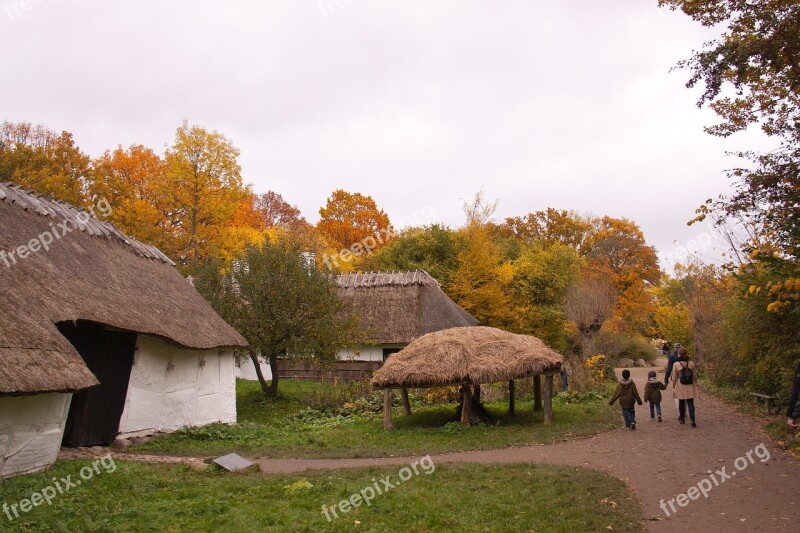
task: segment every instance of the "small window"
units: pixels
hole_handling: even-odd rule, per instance
[[[384,363],[392,354],[399,352],[403,348],[383,348],[383,359]]]

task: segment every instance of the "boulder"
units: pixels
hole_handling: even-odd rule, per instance
[[[635,366],[637,367],[644,368],[649,366],[647,362],[643,359],[637,359],[635,362]]]
[[[631,359],[625,358],[620,358],[617,363],[617,367],[620,368],[626,368],[633,367],[635,362]]]

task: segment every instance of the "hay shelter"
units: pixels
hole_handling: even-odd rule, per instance
[[[236,422],[233,348],[246,346],[244,338],[222,320],[160,250],[127,237],[113,226],[61,202],[53,201],[0,183],[0,428],[0,477],[35,471],[52,465],[63,442],[82,446],[107,444],[119,435],[136,435],[216,422]]]
[[[509,382],[509,410],[513,415],[514,407],[515,380],[534,377],[535,408],[541,404],[541,376],[545,377],[544,396],[545,423],[552,423],[553,375],[560,371],[564,357],[548,347],[539,339],[532,336],[509,333],[495,328],[477,326],[452,328],[422,336],[394,355],[373,375],[372,384],[375,389],[384,389],[384,422],[387,429],[391,427],[391,389],[401,389],[406,414],[411,414],[407,393],[408,388],[419,388],[449,386],[462,386],[461,421],[466,424],[488,415],[480,404],[480,385],[499,382]]]

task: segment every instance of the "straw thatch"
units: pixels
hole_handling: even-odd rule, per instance
[[[11,252],[67,220],[74,229],[51,244],[48,251],[40,250],[7,266],[0,261],[0,396],[46,392],[70,392],[94,385],[98,383],[73,347],[59,332],[55,325],[60,322],[84,320],[127,331],[159,337],[178,346],[194,349],[246,346],[246,340],[222,320],[188,282],[174,268],[170,260],[155,248],[127,237],[110,224],[94,219],[80,225],[77,210],[71,206],[36,196],[0,183],[0,251]]]
[[[464,327],[444,330],[426,335],[416,340],[404,349],[390,357],[380,370],[373,376],[372,385],[376,388],[409,388],[454,385],[465,383],[480,384],[514,380],[551,371],[558,371],[563,361],[562,356],[548,347],[536,337],[509,333],[498,329],[487,327]]]
[[[478,325],[478,321],[448,297],[434,278],[423,269],[411,272],[342,274],[337,277],[340,297],[359,318],[360,324],[377,344],[407,344],[425,334],[454,327]]]

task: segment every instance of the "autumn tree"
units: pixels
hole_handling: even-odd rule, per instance
[[[90,170],[90,158],[81,152],[74,142],[72,134],[65,131],[59,134],[41,125],[34,126],[29,123],[16,123],[4,122],[0,127],[0,182],[8,181],[25,189],[31,189],[41,194],[81,207],[86,205],[87,199],[85,193]]]
[[[209,256],[209,244],[219,237],[221,229],[230,224],[246,195],[241,176],[238,161],[239,151],[223,134],[184,122],[177,130],[174,143],[166,152],[166,201],[169,206],[167,214],[168,230],[175,236],[177,246],[172,255],[180,264],[196,268],[201,261]]]
[[[258,196],[255,201],[255,208],[262,218],[265,226],[269,228],[276,226],[303,225],[307,225],[306,221],[297,207],[288,203],[280,194],[273,191],[268,192]]]
[[[388,217],[384,211],[378,208],[373,198],[357,193],[350,193],[340,189],[333,192],[326,202],[326,206],[319,209],[320,219],[317,225],[318,230],[327,237],[330,243],[337,251],[347,249],[369,237],[379,237],[382,242],[378,242],[376,250],[391,239],[391,225]]]
[[[263,391],[267,398],[275,398],[278,393],[279,379],[278,358],[307,358],[319,363],[334,361],[342,348],[354,348],[364,340],[364,334],[359,328],[357,318],[347,310],[338,295],[338,289],[333,278],[309,265],[303,257],[303,249],[290,242],[266,238],[260,246],[249,245],[243,255],[234,262],[230,271],[226,272],[219,261],[211,261],[200,269],[195,284],[198,289],[224,318],[246,338],[249,344],[248,354],[254,365]],[[267,382],[260,369],[262,358],[269,363],[272,374],[271,383]]]
[[[661,273],[655,248],[647,244],[641,229],[633,221],[605,216],[594,221],[592,229],[587,236],[582,246],[583,255],[587,258],[587,268],[591,276],[605,279],[614,289],[618,297],[616,314],[626,323],[633,333],[644,334],[649,333],[650,318],[655,310],[655,301],[652,288],[660,283]]]
[[[93,202],[105,197],[112,209],[108,216],[108,220],[128,235],[147,243],[152,244],[166,251],[171,251],[174,247],[170,240],[170,230],[165,214],[167,207],[164,202],[167,196],[165,188],[166,166],[162,158],[151,149],[140,145],[133,145],[127,149],[120,147],[112,151],[107,151],[94,161],[88,192]]]
[[[513,270],[510,264],[504,262],[497,243],[491,239],[486,226],[494,211],[496,203],[487,203],[479,193],[473,200],[464,204],[464,211],[467,218],[467,225],[459,231],[459,247],[456,258],[457,266],[450,283],[449,294],[459,305],[469,312],[485,326],[505,327],[511,322],[511,315],[508,288],[513,276]]]
[[[560,210],[548,207],[546,210],[533,212],[521,217],[506,217],[504,226],[517,238],[525,242],[538,244],[545,247],[557,244],[565,245],[576,250],[580,249],[591,228],[591,221],[589,217],[582,216],[572,211]]]
[[[574,249],[564,244],[555,243],[547,247],[537,246],[527,247],[512,264],[513,276],[511,287],[511,302],[514,318],[513,327],[514,331],[539,337],[556,350],[563,350],[567,347],[565,334],[567,319],[565,308],[568,289],[580,278],[581,272],[582,260]]]
[[[566,315],[575,325],[581,337],[582,355],[584,360],[596,355],[595,344],[595,338],[602,328],[605,322],[613,315],[616,302],[616,296],[613,286],[605,280],[596,277],[588,276],[571,286],[566,295]]]

